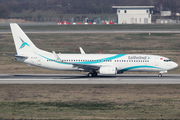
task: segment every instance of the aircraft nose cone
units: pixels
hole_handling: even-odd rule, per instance
[[[173,65],[174,68],[178,67],[178,64],[174,62]]]

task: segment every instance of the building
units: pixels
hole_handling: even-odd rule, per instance
[[[117,23],[120,24],[150,24],[151,22],[151,14],[154,12],[152,11],[154,8],[154,6],[112,6],[113,9],[117,9]]]

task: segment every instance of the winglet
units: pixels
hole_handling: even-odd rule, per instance
[[[53,51],[52,51],[54,56],[56,60],[56,61],[61,62],[61,60],[57,54]]]
[[[86,54],[82,48],[80,47],[79,47],[81,54]]]

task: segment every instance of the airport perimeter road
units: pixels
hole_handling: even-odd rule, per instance
[[[73,31],[69,30],[65,31],[44,31],[38,30],[40,31],[36,30],[38,31],[34,30],[36,31],[25,31],[25,33],[37,34],[41,34],[54,33],[135,33],[133,34],[138,33],[180,33],[180,31],[178,30],[83,30],[85,31],[81,30],[77,30]],[[0,34],[9,34],[12,32],[10,31],[1,31],[0,29]]]
[[[125,74],[114,76],[101,76],[90,78],[86,76],[88,75],[78,74],[51,74],[47,75],[35,74],[19,75],[5,74],[1,74],[0,77],[0,84],[180,84],[180,75],[178,74],[166,74],[162,76],[164,77],[157,77],[157,74]]]

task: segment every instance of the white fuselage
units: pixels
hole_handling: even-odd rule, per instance
[[[87,75],[90,77],[95,76],[97,76],[97,73],[102,74],[115,75],[119,73],[123,73],[125,71],[156,71],[162,73],[166,73],[167,71],[177,67],[178,65],[167,58],[160,56],[154,55],[132,54],[85,54],[85,53],[81,47],[80,48],[82,54],[56,54],[54,51],[50,52],[45,51],[40,49],[36,47],[26,34],[23,31],[19,26],[19,25],[15,23],[11,23],[10,25],[17,53],[15,56],[16,60],[23,62],[29,65],[32,65],[44,68],[56,70],[73,71],[82,71],[91,72]]]
[[[157,71],[157,72],[170,70],[178,66],[175,62],[169,60],[168,58],[156,55],[152,55],[134,54],[58,54],[58,55],[61,59],[64,62],[59,62],[55,60],[54,55],[51,53],[48,54],[40,55],[38,54],[30,55],[29,54],[27,59],[23,58],[17,58],[17,60],[23,62],[27,64],[36,66],[44,68],[56,70],[73,71],[88,71],[81,68],[75,67],[71,64],[69,63],[77,63],[89,65],[112,66],[117,68],[117,72],[124,71]]]

